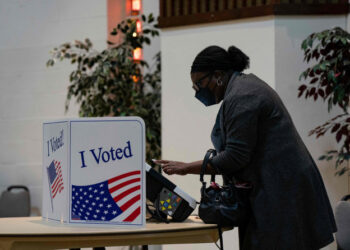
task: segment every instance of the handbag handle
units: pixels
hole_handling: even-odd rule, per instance
[[[205,184],[204,179],[205,170],[209,161],[211,156],[216,156],[217,153],[216,150],[212,149],[209,149],[206,153],[201,167],[200,178],[201,183],[204,184]],[[212,174],[211,177],[211,181],[214,182],[215,180],[215,174]]]
[[[340,200],[345,201],[346,201],[350,199],[350,195],[347,195],[345,196]]]

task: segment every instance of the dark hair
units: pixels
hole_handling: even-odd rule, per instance
[[[249,67],[249,57],[245,54],[239,49],[234,46],[230,46],[227,51],[219,46],[209,46],[200,52],[195,58],[192,65],[191,69],[191,73],[198,72],[210,72],[217,70],[221,70],[225,71],[229,70],[233,70],[241,72]]]

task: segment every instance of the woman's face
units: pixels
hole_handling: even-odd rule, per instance
[[[216,99],[216,103],[218,103],[223,99],[225,90],[225,83],[218,85],[218,78],[222,83],[223,79],[222,74],[219,72],[193,72],[195,73],[191,73],[191,79],[193,84],[192,87],[196,92],[200,90],[200,88],[208,88],[214,95]]]

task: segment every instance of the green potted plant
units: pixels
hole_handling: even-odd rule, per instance
[[[347,164],[341,164],[350,160],[350,117],[348,110],[350,91],[350,34],[337,26],[336,28],[325,30],[321,32],[311,34],[303,41],[301,47],[304,52],[304,61],[314,63],[304,71],[300,76],[299,80],[304,79],[307,83],[300,84],[298,97],[312,98],[316,101],[319,98],[328,103],[328,113],[335,106],[341,107],[342,112],[338,115],[310,131],[308,135],[315,135],[317,139],[327,133],[334,134],[336,140],[339,144],[339,148],[327,152],[318,159],[321,160],[330,160],[335,159],[336,175],[342,175],[350,170]]]
[[[143,48],[145,44],[151,44],[151,38],[159,35],[158,27],[152,14],[147,17],[142,14],[143,28],[142,32],[137,32],[135,19],[126,19],[117,25],[110,34],[113,36],[121,35],[121,42],[117,44],[107,41],[109,47],[101,51],[93,50],[93,45],[88,38],[83,41],[67,42],[53,49],[51,53],[51,57],[47,62],[48,67],[53,66],[57,61],[70,60],[71,64],[75,65],[75,69],[71,72],[69,77],[70,83],[68,90],[66,102],[66,112],[69,107],[69,101],[74,97],[80,106],[79,115],[85,117],[118,116],[139,116],[144,119],[146,126],[146,155],[147,159],[155,159],[160,158],[161,151],[160,142],[161,135],[160,112],[160,84],[161,80],[160,76],[161,70],[160,57],[160,53],[157,53],[154,58],[154,62],[150,63],[143,60],[133,60],[133,51],[138,48]]]

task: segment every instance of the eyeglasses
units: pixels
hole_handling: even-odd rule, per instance
[[[201,85],[202,85],[202,81],[209,76],[212,76],[212,73],[211,72],[207,74],[202,77],[197,81],[193,84],[196,85],[192,87],[197,91],[198,90],[194,87],[196,86],[198,88],[202,88]],[[211,78],[208,80],[211,81]]]

